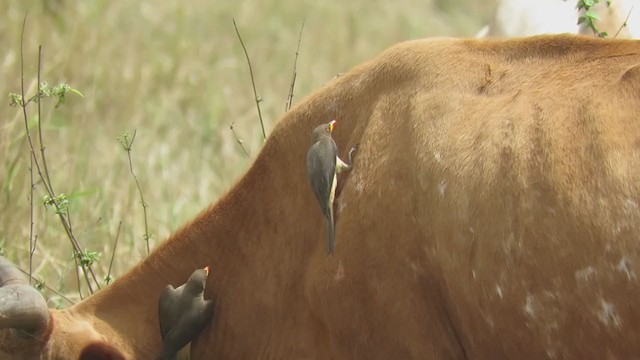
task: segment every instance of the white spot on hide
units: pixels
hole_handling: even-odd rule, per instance
[[[472,276],[475,281],[476,279],[476,274],[475,270],[472,270]]]
[[[338,207],[337,211],[338,213],[342,212],[342,211],[346,206],[346,202],[344,201],[339,201],[338,203]]]
[[[619,263],[617,264],[616,269],[621,272],[627,275],[628,280],[635,279],[636,279],[636,276],[634,272],[631,268],[630,266],[630,262],[626,257],[622,257]]]
[[[440,152],[435,152],[434,154],[434,158],[438,164],[441,164],[442,162],[442,156]]]
[[[594,279],[596,274],[596,270],[591,266],[582,269],[575,272],[575,275],[576,281],[588,281]]]
[[[634,212],[638,210],[638,206],[637,202],[631,199],[632,198],[627,198],[624,203],[625,208],[629,211],[634,211]]]
[[[441,197],[443,197],[447,186],[446,182],[444,180],[440,182],[437,187],[438,193],[439,193]]]
[[[608,302],[601,298],[601,309],[598,314],[599,319],[604,325],[609,326],[613,326],[620,329],[621,324],[621,320],[618,314],[616,313],[614,305]]]
[[[503,297],[503,295],[501,287],[497,284],[496,285],[496,292],[498,295],[501,300]]]
[[[535,316],[534,303],[534,297],[531,295],[527,295],[525,305],[523,306],[523,310],[525,314],[532,318],[536,317]]]
[[[487,314],[482,311],[479,312],[489,327],[493,330],[495,326],[493,319]]]

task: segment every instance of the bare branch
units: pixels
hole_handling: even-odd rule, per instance
[[[108,285],[111,281],[111,273],[112,267],[114,260],[117,245],[120,233],[122,222],[123,221],[120,221],[118,227],[113,247],[112,251],[112,255],[110,261],[108,271],[106,278],[106,281]]]
[[[32,286],[33,256],[35,249],[37,238],[37,234],[34,242],[34,199],[33,201],[34,193],[34,185],[33,160],[33,156],[30,156],[30,165],[29,169],[30,175],[30,193],[29,197],[30,207],[30,221],[29,244],[29,282]]]
[[[21,80],[21,96],[20,105],[22,109],[26,136],[28,141],[31,159],[37,170],[40,179],[44,185],[45,190],[51,200],[51,204],[55,207],[58,217],[65,230],[67,236],[72,244],[74,251],[74,258],[83,252],[82,251],[69,225],[59,204],[55,194],[52,190],[50,181],[48,181],[48,175],[43,174],[43,172],[35,152],[35,148],[29,127],[28,121],[28,117],[26,108],[29,102],[25,100],[24,83],[24,34],[26,26],[27,15],[25,15],[22,28],[20,48]],[[38,94],[31,99],[36,98],[38,102],[38,122],[39,130],[41,133],[40,116],[41,112],[40,108],[41,92],[42,92],[40,79],[41,71],[41,47],[40,45],[38,64]],[[93,293],[93,289],[87,273],[87,269],[82,267],[83,272],[88,286],[91,293]],[[88,271],[93,274],[92,266],[88,266]],[[44,148],[41,143],[42,152]],[[99,283],[95,284],[100,288]],[[80,292],[80,287],[77,288]],[[45,161],[43,156],[43,162]]]
[[[252,67],[249,56],[236,24],[235,19],[233,19],[234,28],[238,37],[244,52],[249,69],[252,85],[254,96],[262,132],[263,136],[263,140],[266,140],[266,133],[262,116],[261,112],[260,103],[263,100],[258,96],[256,88],[255,83]]]
[[[138,179],[133,169],[131,154],[133,144],[136,136],[137,130],[135,130],[130,141],[126,133],[120,141],[125,151],[127,152],[130,172],[134,180],[138,190],[141,202],[143,207],[144,223],[145,230],[144,239],[146,243],[147,254],[151,253],[150,252],[150,247],[149,243],[150,235],[148,229],[148,224],[147,209],[148,205],[145,201],[141,187]]]
[[[297,75],[297,63],[301,41],[302,34],[304,27],[304,20],[300,29],[297,46],[295,54],[293,69],[292,76],[292,82],[291,80],[287,101],[285,105],[285,112],[289,111],[292,105],[293,98],[294,94],[294,89],[296,81]]]
[[[45,288],[58,296],[70,304],[73,305],[76,303],[58,291],[47,285],[45,282],[33,277],[33,279],[36,283],[40,284]],[[15,266],[18,270],[26,275],[27,275],[27,272],[19,267]]]
[[[624,21],[620,27],[617,31],[614,36],[614,39],[617,38],[617,37],[623,28],[628,26],[628,21],[631,13],[633,9],[633,6],[632,6],[629,11]]]
[[[250,157],[250,155],[246,148],[245,149],[243,140],[240,139],[237,134],[234,127],[234,123],[228,123],[229,127],[233,134],[236,140],[236,141],[240,146],[244,152],[247,156],[248,157]]]

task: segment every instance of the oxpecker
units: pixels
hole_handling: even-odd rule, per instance
[[[161,334],[163,341],[162,351],[158,359],[169,360],[175,359],[178,351],[196,338],[213,317],[213,300],[204,300],[204,291],[209,272],[209,266],[195,270],[189,278],[186,283],[175,289],[172,285],[167,285],[160,296],[158,310]]]
[[[309,150],[307,156],[307,168],[312,188],[321,207],[323,214],[328,218],[328,234],[327,251],[328,255],[334,254],[335,246],[335,227],[333,210],[333,206],[337,181],[337,174],[343,171],[347,171],[351,170],[352,158],[352,153],[356,150],[356,146],[349,151],[349,165],[342,161],[338,155],[338,148],[331,135],[336,125],[336,119],[330,122],[316,127],[312,133],[312,145]]]

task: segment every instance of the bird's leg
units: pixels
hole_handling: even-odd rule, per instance
[[[336,157],[336,174],[338,174],[342,172],[350,171],[352,167],[352,166],[347,164],[338,157]]]
[[[355,151],[357,151],[358,145],[357,143],[356,145],[351,148],[348,154],[349,162],[349,163],[352,167],[353,164],[353,161],[352,156]]]
[[[357,145],[353,147],[349,151],[348,155],[349,159],[349,164],[347,164],[338,157],[336,157],[336,173],[339,173],[351,170],[353,165],[353,160],[352,158],[353,154],[357,149]]]

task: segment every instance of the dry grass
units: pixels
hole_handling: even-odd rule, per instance
[[[156,246],[177,228],[212,202],[240,176],[251,161],[238,145],[227,124],[234,123],[236,132],[252,155],[260,150],[262,139],[244,55],[233,28],[232,18],[236,19],[253,63],[267,134],[284,111],[300,24],[305,21],[299,60],[294,103],[338,74],[368,59],[398,41],[437,35],[462,36],[474,34],[488,18],[490,2],[439,0],[373,1],[369,0],[284,2],[274,0],[252,1],[135,1],[113,0],[80,1],[64,0],[0,1],[0,44],[0,94],[7,99],[0,108],[0,242],[8,257],[24,269],[28,269],[29,219],[29,155],[19,110],[8,107],[8,92],[20,92],[19,61],[20,29],[25,10],[29,10],[25,44],[26,92],[34,94],[38,43],[44,45],[42,78],[52,84],[64,81],[83,92],[85,99],[70,94],[66,105],[54,110],[52,100],[43,109],[44,136],[52,180],[57,191],[72,196],[69,207],[75,234],[83,247],[103,253],[95,268],[101,278],[106,275],[118,222],[123,223],[112,272],[117,277],[146,255],[142,209],[137,190],[129,172],[127,156],[116,139],[120,133],[138,131],[131,157],[148,205],[151,246]],[[71,247],[53,212],[42,207],[43,189],[36,185],[35,232],[39,237],[33,273],[49,285],[77,300]],[[47,293],[55,304],[66,306],[54,295]]]

